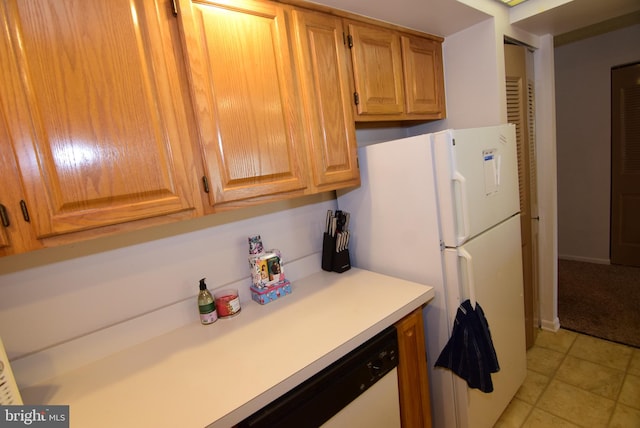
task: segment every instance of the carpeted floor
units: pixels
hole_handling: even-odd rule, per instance
[[[558,314],[561,327],[608,340],[640,348],[640,268],[614,265],[607,265],[565,260],[558,260]]]

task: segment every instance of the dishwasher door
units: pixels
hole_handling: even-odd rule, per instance
[[[348,428],[352,427],[385,428],[400,427],[400,414],[397,369],[398,359],[397,335],[395,327],[391,326],[300,385],[255,413],[237,425],[238,428]]]
[[[356,427],[379,428],[401,428],[398,386],[397,368],[395,368],[370,388],[322,425],[322,428],[341,428]]]

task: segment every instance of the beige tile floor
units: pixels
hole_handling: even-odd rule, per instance
[[[626,346],[561,329],[556,333],[540,330],[535,345],[527,353],[527,376],[522,386],[496,424],[494,428],[525,428],[569,427],[640,428],[640,349]]]

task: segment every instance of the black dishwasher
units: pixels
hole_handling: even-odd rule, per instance
[[[334,363],[247,418],[238,424],[238,428],[257,428],[261,427],[276,428],[306,428],[319,427],[347,406],[396,367],[398,363],[398,350],[396,327],[391,326]]]

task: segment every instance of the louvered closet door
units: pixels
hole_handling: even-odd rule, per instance
[[[507,108],[508,122],[515,124],[518,155],[518,167],[521,219],[521,231],[524,278],[525,314],[527,349],[534,345],[538,322],[537,299],[538,282],[537,243],[538,230],[537,213],[537,170],[536,166],[533,86],[532,78],[528,78],[527,67],[527,51],[525,47],[513,45],[505,45]]]
[[[611,201],[611,263],[635,266],[640,266],[640,203],[640,62],[629,66],[612,69],[612,194]]]

